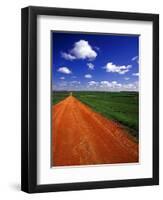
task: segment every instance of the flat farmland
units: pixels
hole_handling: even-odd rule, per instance
[[[137,139],[138,139],[139,135],[138,131],[139,123],[139,93],[137,92],[103,92],[83,91],[79,91],[71,92],[65,91],[62,91],[58,92],[53,92],[52,95],[52,100],[53,106],[66,98],[71,95],[75,97],[81,102],[88,106],[94,111],[100,114],[108,119],[119,122],[122,126],[123,124],[127,131]]]
[[[90,107],[95,111],[99,113],[105,117],[116,121],[120,123],[126,127],[131,134],[137,138],[138,138],[139,134],[138,135],[139,119],[139,96],[138,92],[73,92],[73,96],[74,96],[82,102]]]

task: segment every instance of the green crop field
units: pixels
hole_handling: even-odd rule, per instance
[[[119,122],[127,128],[131,134],[137,138],[138,138],[139,115],[138,110],[138,92],[73,92],[73,96],[77,98],[82,102],[90,107],[95,111],[101,114],[107,118],[110,119],[114,120]]]
[[[58,103],[63,100],[70,95],[70,92],[66,91],[53,91],[52,94],[52,104],[54,105]]]

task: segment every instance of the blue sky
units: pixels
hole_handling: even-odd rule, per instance
[[[105,91],[138,91],[139,67],[138,55],[139,53],[139,36],[135,35],[91,34],[75,33],[52,32],[52,84],[53,90],[82,90]]]

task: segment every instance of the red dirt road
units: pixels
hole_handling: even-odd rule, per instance
[[[121,125],[105,118],[99,114],[93,111],[87,106],[82,103],[73,96],[69,96],[64,100],[52,107],[52,165],[55,166],[86,165],[99,164],[124,163],[138,162],[138,145],[128,134]]]

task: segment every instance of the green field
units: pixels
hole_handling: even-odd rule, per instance
[[[70,92],[64,91],[53,91],[52,94],[52,104],[56,104],[63,100],[67,97],[69,96]]]
[[[139,96],[138,92],[89,92],[85,91],[81,92],[82,91],[78,92],[73,92],[72,95],[74,96],[82,102],[90,107],[95,111],[101,114],[107,118],[110,119],[114,120],[119,122],[126,127],[131,134],[137,138],[138,138],[138,134],[139,120],[138,115],[139,117],[138,108],[138,100]],[[69,95],[69,92],[58,92],[55,94],[53,94],[53,104],[57,103],[61,100],[62,100]]]

